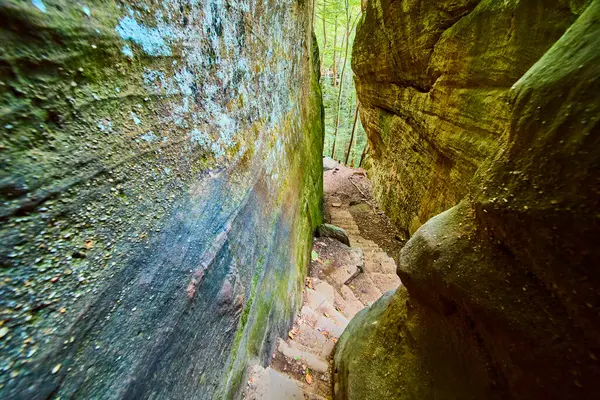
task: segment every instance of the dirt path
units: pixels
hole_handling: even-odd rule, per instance
[[[312,259],[303,297],[303,306],[287,338],[280,338],[270,366],[254,366],[250,372],[250,377],[243,398],[250,400],[326,399],[332,398],[331,357],[335,344],[352,317],[361,310],[375,302],[384,292],[397,288],[401,283],[396,274],[396,263],[390,255],[397,253],[404,242],[402,238],[376,206],[371,196],[371,186],[363,171],[338,165],[334,168],[324,172],[325,196],[325,220],[345,230],[350,240],[350,247],[330,238],[315,238],[313,244]]]

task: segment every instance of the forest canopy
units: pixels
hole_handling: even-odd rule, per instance
[[[315,16],[314,27],[320,47],[322,84],[326,119],[325,128],[326,132],[325,139],[324,156],[330,156],[339,161],[355,167],[359,167],[366,144],[366,135],[361,125],[357,110],[356,94],[351,66],[351,57],[352,47],[357,26],[362,15],[361,0],[317,0],[315,6]]]

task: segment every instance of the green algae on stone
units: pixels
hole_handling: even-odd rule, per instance
[[[193,391],[200,398],[212,398],[221,387],[234,396],[248,361],[264,362],[269,341],[286,331],[297,303],[314,228],[321,222],[322,175],[320,167],[323,137],[318,77],[313,70],[315,62],[309,2],[211,2],[142,1],[77,3],[60,0],[43,0],[45,11],[28,1],[5,1],[0,7],[4,23],[0,95],[2,224],[0,239],[2,321],[9,331],[3,338],[0,390],[3,397],[43,398],[49,395],[116,398],[125,397],[184,397]],[[227,368],[235,346],[244,346],[251,327],[259,354],[235,353],[236,369]],[[270,322],[252,327],[252,309],[261,303]],[[231,370],[238,383],[228,386]],[[295,295],[282,301],[275,300],[292,291]],[[58,363],[63,367],[48,375]]]
[[[508,117],[508,95],[512,86],[548,49],[565,31],[581,11],[581,7],[571,7],[568,0],[529,0],[513,1],[477,0],[422,2],[370,0],[359,26],[353,50],[352,66],[355,73],[361,118],[370,142],[370,160],[367,164],[377,200],[398,228],[412,234],[429,218],[457,204],[466,195],[471,178],[482,162],[497,151]]]
[[[497,134],[502,134],[498,151],[481,162],[473,179],[469,181],[467,195],[459,204],[423,223],[402,251],[397,272],[405,286],[353,320],[341,338],[335,358],[335,399],[397,398],[442,399],[590,399],[598,397],[597,378],[600,373],[598,358],[600,323],[598,310],[600,278],[596,267],[600,262],[600,251],[597,245],[598,230],[600,133],[598,119],[600,108],[600,1],[593,1],[557,41],[501,96],[507,100],[506,119]],[[478,5],[488,12],[507,5],[482,2]],[[523,7],[537,2],[513,2]],[[539,25],[532,24],[527,30],[535,31]]]

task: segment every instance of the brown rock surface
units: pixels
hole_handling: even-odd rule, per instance
[[[600,110],[600,2],[594,1],[552,48],[515,83],[508,96],[508,110],[499,151],[482,163],[463,202],[423,224],[403,249],[398,272],[406,288],[385,296],[353,319],[339,342],[335,357],[335,399],[595,399],[600,397],[597,381],[600,374],[600,291],[600,250],[598,246],[600,209],[600,130],[598,124]],[[509,4],[538,4],[534,1]]]
[[[506,1],[485,0],[439,1],[399,1],[377,0],[367,2],[367,9],[357,33],[353,51],[353,68],[361,107],[360,114],[371,144],[370,174],[378,202],[399,228],[412,233],[431,217],[457,204],[467,192],[469,182],[482,161],[494,154],[497,149],[501,133],[509,118],[507,103],[509,89],[552,45],[575,19],[583,1],[550,0]]]

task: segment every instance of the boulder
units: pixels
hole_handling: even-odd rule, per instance
[[[402,250],[398,272],[405,287],[357,315],[339,341],[335,357],[335,399],[545,399],[554,400],[598,398],[600,331],[600,248],[596,242],[600,234],[600,179],[600,51],[600,1],[593,1],[564,35],[510,88],[508,113],[499,150],[482,163],[471,183],[467,196],[456,206],[436,216],[420,227]],[[529,5],[537,2],[514,2]]]
[[[350,246],[350,242],[345,230],[341,228],[331,224],[323,224],[318,227],[316,232],[318,237],[329,237],[335,239],[348,246]]]
[[[339,166],[340,164],[336,161],[330,157],[323,157],[323,170],[326,171],[333,170],[340,167]]]

